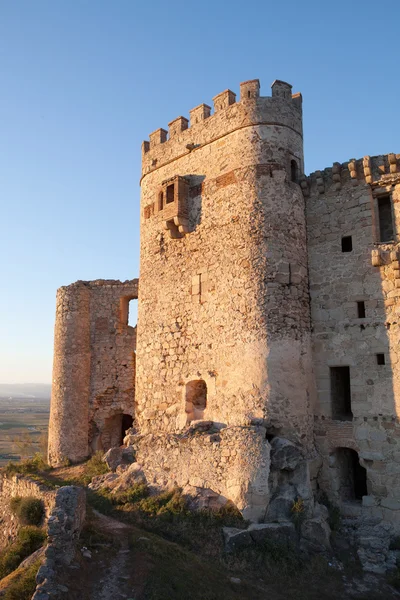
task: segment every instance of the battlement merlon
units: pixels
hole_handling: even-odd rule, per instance
[[[303,192],[306,197],[335,191],[347,184],[355,186],[365,184],[373,187],[386,186],[400,183],[400,154],[389,153],[385,155],[370,156],[366,156],[360,159],[351,159],[347,162],[343,163],[335,162],[332,167],[316,171],[307,176],[303,176],[300,182]]]
[[[236,94],[228,89],[213,97],[214,111],[212,115],[210,106],[203,103],[189,111],[190,117],[190,122],[184,117],[180,116],[169,123],[169,136],[166,129],[160,128],[149,135],[150,141],[144,141],[142,145],[142,176],[172,161],[239,129],[256,125],[267,125],[289,128],[302,137],[302,98],[300,93],[292,95],[292,85],[277,79],[272,85],[272,96],[260,97],[260,83],[258,79],[245,81],[240,84],[240,100],[236,102]]]

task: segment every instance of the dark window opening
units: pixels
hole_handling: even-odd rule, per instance
[[[162,211],[163,209],[164,200],[164,196],[163,192],[160,192],[158,198],[158,211]]]
[[[348,448],[338,448],[334,454],[334,467],[336,468],[339,482],[339,493],[341,501],[361,501],[363,496],[368,495],[366,469],[360,465],[359,456],[355,450]]]
[[[174,201],[174,184],[172,184],[167,186],[166,203],[166,204],[173,203]]]
[[[298,166],[296,161],[295,160],[291,160],[291,181],[298,183]]]
[[[365,306],[365,302],[363,301],[358,301],[357,304],[357,308],[358,318],[365,318],[366,316]]]
[[[207,405],[207,386],[204,380],[194,380],[187,383],[186,388],[186,402],[185,411],[187,415],[187,424],[194,420],[202,420],[204,416],[204,412]]]
[[[351,397],[350,374],[350,369],[347,365],[340,367],[330,367],[330,374],[331,396],[332,418],[336,420],[351,420],[353,416],[351,408]]]
[[[379,365],[385,365],[385,354],[383,353],[378,353],[377,355],[376,353],[376,358],[378,366]]]
[[[353,248],[352,243],[352,236],[346,236],[341,239],[342,252],[351,252]]]
[[[249,89],[248,92],[248,98],[251,98],[251,93]]]
[[[121,437],[121,446],[126,435],[126,432],[132,427],[133,423],[133,418],[132,416],[127,414],[123,414],[122,416]]]
[[[390,195],[385,196],[377,198],[378,211],[379,227],[380,241],[385,242],[392,241],[394,237],[394,233],[392,215],[392,207]]]

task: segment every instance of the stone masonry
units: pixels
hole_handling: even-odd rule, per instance
[[[121,432],[133,417],[133,439],[138,460],[148,480],[160,486],[175,485],[211,488],[234,503],[252,520],[272,519],[269,503],[303,495],[312,514],[309,493],[311,482],[315,493],[324,494],[351,518],[362,520],[363,527],[388,522],[392,533],[400,530],[400,427],[397,410],[400,403],[400,379],[397,374],[400,279],[400,155],[391,154],[351,161],[305,176],[304,168],[301,94],[292,94],[291,85],[278,80],[272,84],[272,96],[261,97],[258,79],[240,84],[240,99],[229,89],[214,97],[214,114],[206,103],[190,110],[190,121],[182,116],[169,123],[169,132],[158,128],[142,146],[140,292],[137,280],[123,283],[111,281],[79,282],[58,291],[49,453],[51,464],[82,460],[95,451],[122,444]],[[292,477],[270,474],[270,446],[277,437],[293,443],[306,461]],[[138,333],[127,325],[127,301],[138,297]],[[200,425],[211,421],[212,434]],[[199,421],[197,435],[188,434]]]

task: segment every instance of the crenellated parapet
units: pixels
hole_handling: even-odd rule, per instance
[[[260,84],[258,78],[240,83],[240,100],[236,101],[236,95],[233,91],[228,89],[214,96],[213,101],[214,111],[211,115],[211,107],[207,104],[202,103],[189,111],[190,119],[180,116],[169,123],[169,130],[160,128],[151,133],[148,141],[144,141],[142,145],[142,177],[166,164],[172,161],[218,140],[222,137],[239,129],[259,125],[273,125],[279,128],[289,128],[302,137],[302,99],[301,94],[292,94],[292,85],[277,79],[272,85],[272,95],[268,97],[260,96]]]
[[[325,168],[323,171],[319,170],[301,178],[300,183],[304,196],[317,195],[321,195],[331,191],[340,190],[344,185],[348,184],[355,186],[366,184],[375,187],[392,185],[400,182],[400,154],[389,153],[389,154],[370,157],[366,156],[360,159],[351,159],[347,162],[343,163],[335,162],[332,167]]]

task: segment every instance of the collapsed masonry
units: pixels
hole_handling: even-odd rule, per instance
[[[141,215],[140,292],[137,280],[80,282],[58,290],[53,387],[50,424],[49,459],[53,465],[83,460],[93,452],[120,445],[126,430],[133,424],[138,435],[134,444],[139,462],[149,482],[209,489],[234,502],[251,521],[270,519],[274,495],[292,485],[295,500],[311,488],[324,493],[355,525],[363,540],[400,532],[400,427],[397,409],[400,399],[400,380],[396,368],[399,358],[400,249],[397,232],[400,228],[400,154],[363,158],[304,176],[301,94],[292,95],[290,84],[275,80],[271,97],[260,97],[258,79],[240,84],[240,102],[229,89],[214,98],[214,115],[205,103],[190,111],[190,122],[182,116],[169,123],[169,132],[158,128],[143,145]],[[269,445],[276,437],[290,440],[303,455],[303,488],[286,481],[271,481]],[[365,541],[367,568],[381,569],[387,561],[386,549],[371,554]],[[196,421],[212,421],[212,433],[185,435]],[[128,326],[129,300],[138,298],[138,329]]]

